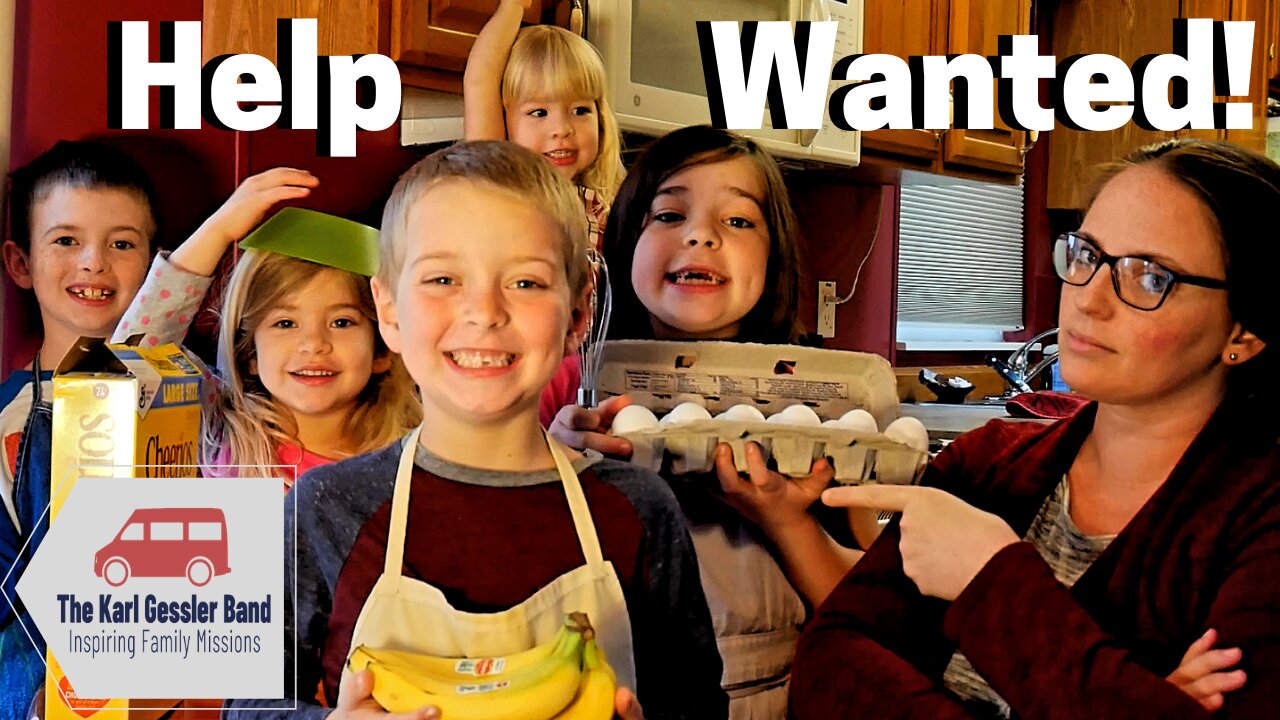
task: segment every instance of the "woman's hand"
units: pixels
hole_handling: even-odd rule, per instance
[[[638,701],[633,691],[628,688],[620,687],[615,694],[615,709],[617,717],[623,720],[644,720],[642,710]]]
[[[631,443],[625,439],[608,435],[613,419],[620,410],[631,403],[626,396],[618,395],[605,399],[593,410],[574,405],[569,405],[561,408],[548,430],[552,437],[574,449],[592,449],[607,455],[628,458],[632,455]]]
[[[1216,630],[1210,629],[1190,646],[1177,669],[1168,676],[1167,680],[1190,696],[1211,712],[1220,709],[1224,703],[1224,694],[1241,688],[1246,681],[1245,671],[1237,669],[1223,672],[1228,668],[1238,665],[1243,655],[1239,648],[1215,650],[1213,646],[1218,640]]]
[[[439,708],[430,705],[408,713],[389,713],[372,698],[373,676],[370,671],[365,670],[357,673],[349,673],[344,677],[340,686],[336,707],[328,716],[329,720],[438,720],[442,717]]]
[[[222,256],[229,247],[242,239],[261,223],[267,212],[280,202],[306,197],[319,183],[319,179],[306,170],[284,167],[278,167],[245,179],[231,196],[170,256],[170,262],[186,271],[208,277],[214,272]]]
[[[888,510],[901,513],[899,547],[905,573],[915,583],[922,594],[950,601],[955,599],[998,551],[1021,540],[1002,518],[978,509],[939,489],[914,486],[865,485],[828,489],[822,495],[823,503],[832,506]]]
[[[796,523],[809,520],[809,509],[819,498],[835,475],[828,460],[820,459],[814,463],[808,476],[791,478],[768,469],[761,447],[755,442],[744,443],[748,473],[745,478],[737,472],[732,448],[723,442],[715,448],[715,467],[723,494],[722,499],[747,519],[759,526],[768,534]]]

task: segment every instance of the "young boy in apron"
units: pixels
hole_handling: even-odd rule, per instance
[[[425,422],[404,440],[384,449],[304,474],[289,494],[286,515],[286,562],[297,570],[296,624],[286,619],[286,692],[298,695],[282,701],[235,701],[230,718],[320,714],[310,692],[320,680],[334,719],[376,708],[367,675],[344,670],[351,650],[360,645],[449,657],[506,655],[551,640],[569,611],[586,611],[619,681],[618,713],[626,717],[715,719],[727,717],[727,698],[719,685],[722,668],[688,530],[676,501],[661,478],[639,467],[568,449],[547,437],[538,420],[539,396],[567,351],[574,350],[588,319],[583,311],[588,269],[585,220],[575,191],[543,158],[512,143],[476,142],[455,145],[425,158],[402,176],[383,212],[380,271],[373,281],[381,331],[389,347],[399,352],[420,390]]]
[[[144,171],[125,153],[97,142],[61,142],[13,174],[11,209],[12,236],[3,244],[4,267],[17,287],[33,291],[44,334],[34,360],[0,383],[0,497],[5,512],[0,517],[0,576],[5,576],[5,593],[16,600],[16,584],[49,528],[44,514],[49,504],[52,424],[51,372],[80,336],[108,337],[142,284],[151,257],[154,228],[152,187]],[[22,718],[45,675],[43,640],[20,601],[18,614],[7,601],[0,604],[0,720]]]

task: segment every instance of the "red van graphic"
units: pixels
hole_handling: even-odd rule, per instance
[[[223,510],[216,508],[152,508],[135,510],[113,540],[94,555],[94,573],[113,587],[119,587],[131,577],[185,577],[198,588],[206,585],[214,576],[228,574],[226,528]]]

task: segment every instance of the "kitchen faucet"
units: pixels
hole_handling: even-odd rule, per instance
[[[1058,360],[1058,351],[1044,353],[1041,360],[1028,370],[1029,362],[1028,357],[1034,345],[1049,336],[1057,334],[1058,328],[1052,328],[1038,334],[1018,348],[1005,361],[994,355],[988,355],[985,359],[986,363],[995,369],[1006,381],[1010,387],[1002,397],[1010,398],[1019,394],[1033,391],[1030,382],[1042,372]]]

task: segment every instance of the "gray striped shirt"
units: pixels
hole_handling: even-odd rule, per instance
[[[1057,580],[1065,586],[1071,587],[1097,558],[1115,536],[1111,535],[1089,536],[1080,531],[1070,517],[1069,484],[1065,475],[1052,495],[1047,498],[1023,539],[1033,545],[1051,568]],[[963,654],[957,651],[953,656],[943,675],[944,686],[979,712],[988,712],[992,718],[1011,718],[1011,708],[982,678]]]

